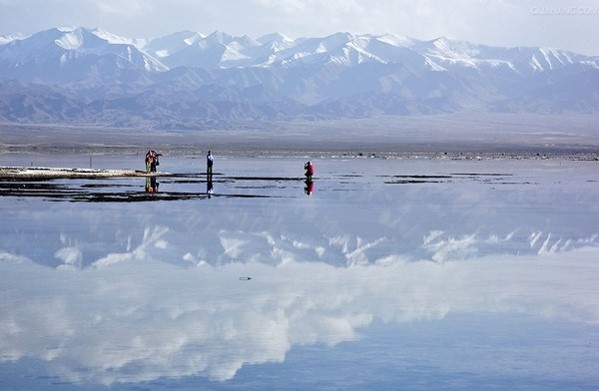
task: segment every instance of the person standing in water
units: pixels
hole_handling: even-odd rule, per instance
[[[159,160],[158,158],[163,155],[158,153],[157,152],[153,150],[149,150],[146,154],[145,162],[146,164],[146,172],[150,173],[151,172],[156,172],[156,168],[159,164]]]
[[[314,190],[314,184],[312,180],[312,178],[314,174],[314,165],[310,162],[312,161],[307,161],[304,166],[305,172],[306,181],[305,179],[305,186],[304,190],[306,195],[310,196]]]
[[[212,156],[210,149],[206,157],[207,159],[207,176],[211,181],[213,170],[213,165],[214,161],[213,154]]]
[[[314,175],[314,167],[310,160],[304,165],[306,179],[310,181],[312,180],[312,176]]]
[[[150,150],[146,153],[145,158],[146,171],[147,173],[151,172],[151,167],[153,162],[153,158],[152,151]]]

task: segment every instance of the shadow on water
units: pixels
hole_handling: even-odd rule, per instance
[[[136,178],[128,178],[126,183],[119,181],[103,178],[77,178],[14,180],[16,179],[0,180],[0,197],[39,198],[51,201],[117,203],[155,201],[175,201],[199,199],[208,199],[213,197],[228,198],[275,198],[271,195],[245,193],[241,194],[227,193],[214,193],[214,181],[211,176],[204,181],[197,175],[192,174],[183,179],[172,180],[170,175],[159,182],[157,177],[147,177],[143,179],[145,184],[142,189]],[[231,179],[224,177],[218,180],[224,182],[231,181]],[[164,185],[169,191],[164,191],[160,184]],[[204,182],[206,186],[204,191],[201,186]],[[178,185],[192,185],[190,186],[178,186],[180,190],[176,190]],[[188,190],[196,187],[198,191]]]
[[[310,178],[308,179],[306,179],[304,183],[305,185],[304,189],[304,193],[308,196],[311,196],[315,189],[313,180]]]
[[[465,180],[498,184],[527,184],[518,182],[519,183],[506,182],[506,178],[511,176],[514,174],[494,173],[453,173],[445,175],[383,175],[378,176],[385,179],[384,184],[431,184],[448,183]]]
[[[315,184],[312,178],[279,176],[227,176],[220,173],[209,174],[199,173],[182,173],[143,177],[145,184],[142,191],[136,177],[128,178],[119,177],[111,178],[90,177],[78,178],[0,178],[0,197],[37,197],[53,201],[84,202],[126,202],[200,200],[216,197],[225,198],[281,198],[289,195],[272,195],[273,191],[283,190],[293,183],[303,183],[303,193],[308,196],[314,194]],[[528,184],[528,182],[510,182],[506,181],[514,174],[494,173],[457,172],[448,174],[438,175],[407,174],[397,175],[378,175],[386,185],[417,184],[438,184],[467,181],[472,181],[495,185],[506,184]],[[345,178],[359,178],[363,175],[350,174],[337,177],[338,183],[342,183]],[[234,192],[215,192],[215,182],[222,189],[228,189]],[[252,191],[269,190],[272,194],[257,194]],[[243,193],[236,193],[233,189],[240,189]],[[349,191],[347,188],[338,191]]]
[[[27,179],[0,179],[0,197],[37,197],[53,201],[84,202],[126,202],[200,200],[216,197],[225,198],[274,198],[285,197],[268,194],[254,194],[251,190],[285,190],[290,183],[302,182],[304,195],[311,196],[315,191],[315,182],[310,178],[301,177],[263,176],[227,176],[220,174],[207,175],[206,174],[172,174],[142,178],[146,184],[141,192],[135,178],[63,178],[45,179],[41,178]],[[472,181],[490,184],[529,184],[525,182],[510,182],[506,180],[514,174],[492,173],[453,173],[444,175],[379,175],[385,185],[412,184],[439,184],[463,181]],[[219,183],[229,189],[242,189],[243,193],[214,192],[214,183]],[[361,175],[350,175],[351,178],[359,178]],[[162,184],[169,191],[163,191]]]

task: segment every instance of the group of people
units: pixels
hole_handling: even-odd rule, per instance
[[[146,172],[149,173],[156,173],[156,168],[159,164],[159,157],[163,155],[153,150],[149,150],[146,154],[145,158]],[[146,178],[145,192],[150,193],[154,193],[158,191],[159,184],[154,176]]]
[[[156,168],[159,164],[159,157],[163,155],[161,154],[160,154],[153,150],[149,150],[146,154],[145,159],[146,168],[146,172],[150,173],[151,172],[156,172]]]
[[[147,173],[152,173],[156,172],[156,168],[159,164],[159,157],[163,155],[153,150],[149,150],[146,154],[145,158],[146,170]],[[209,150],[206,156],[206,161],[207,167],[206,171],[207,183],[207,192],[210,196],[213,192],[213,182],[212,184],[213,172],[214,158],[210,150]],[[306,179],[305,183],[306,185],[305,189],[306,194],[310,195],[314,188],[312,178],[314,174],[314,165],[309,161],[304,164],[305,175]],[[155,176],[147,177],[146,184],[146,192],[151,193],[158,191],[158,184]]]

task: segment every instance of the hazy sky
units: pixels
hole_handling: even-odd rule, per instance
[[[368,33],[377,34],[392,33],[422,39],[433,39],[441,36],[491,45],[510,46],[549,46],[567,49],[586,54],[599,55],[599,0],[574,0],[570,1],[542,0],[364,0],[0,0],[0,35],[19,32],[29,34],[48,28],[65,25],[92,27],[99,27],[119,35],[135,38],[150,38],[184,30],[198,31],[207,34],[217,30],[234,35],[247,34],[254,38],[277,31],[294,38],[302,36],[324,36],[336,32]]]

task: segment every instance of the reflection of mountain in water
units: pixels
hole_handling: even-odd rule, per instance
[[[56,203],[49,209],[48,202],[30,198],[18,199],[19,209],[3,198],[3,223],[0,256],[0,363],[34,361],[65,381],[110,384],[197,375],[220,381],[234,378],[243,365],[282,362],[295,347],[317,344],[331,346],[359,338],[359,332],[375,322],[407,322],[447,318],[452,315],[519,314],[578,322],[599,322],[597,276],[599,272],[599,240],[596,229],[596,193],[589,169],[575,166],[577,177],[567,170],[561,175],[534,172],[534,182],[524,172],[512,177],[509,184],[471,180],[457,182],[391,185],[367,175],[338,179],[318,178],[319,189],[311,198],[303,195],[303,183],[272,191],[296,196],[259,199],[215,197],[208,202],[196,200],[126,204]],[[379,163],[396,170],[396,162]],[[219,182],[219,192],[228,185]],[[206,192],[204,182],[197,190]]]
[[[31,209],[15,210],[4,216],[7,225],[14,228],[4,233],[3,250],[49,266],[78,267],[99,266],[109,259],[131,259],[140,248],[158,259],[183,266],[255,261],[268,264],[282,264],[289,261],[325,263],[338,266],[364,265],[385,262],[394,257],[409,261],[427,260],[446,262],[469,259],[497,253],[518,255],[555,253],[598,244],[595,217],[587,211],[596,202],[593,191],[585,191],[594,183],[582,180],[573,187],[552,186],[509,175],[509,184],[503,184],[508,174],[495,177],[456,174],[439,176],[447,183],[389,184],[386,178],[320,178],[320,190],[312,197],[302,197],[303,183],[282,178],[272,182],[278,186],[240,189],[239,181],[219,182],[219,195],[210,203],[204,203],[206,184],[199,181],[181,184],[163,181],[160,197],[176,194],[195,195],[175,202],[127,203],[120,205],[79,205],[77,209],[59,203],[49,210],[32,200]],[[48,226],[52,230],[37,230],[36,246],[29,246],[29,210],[37,216],[34,228]],[[128,192],[147,197],[138,184]],[[101,188],[104,198],[112,190]],[[228,197],[222,194],[241,195]]]

